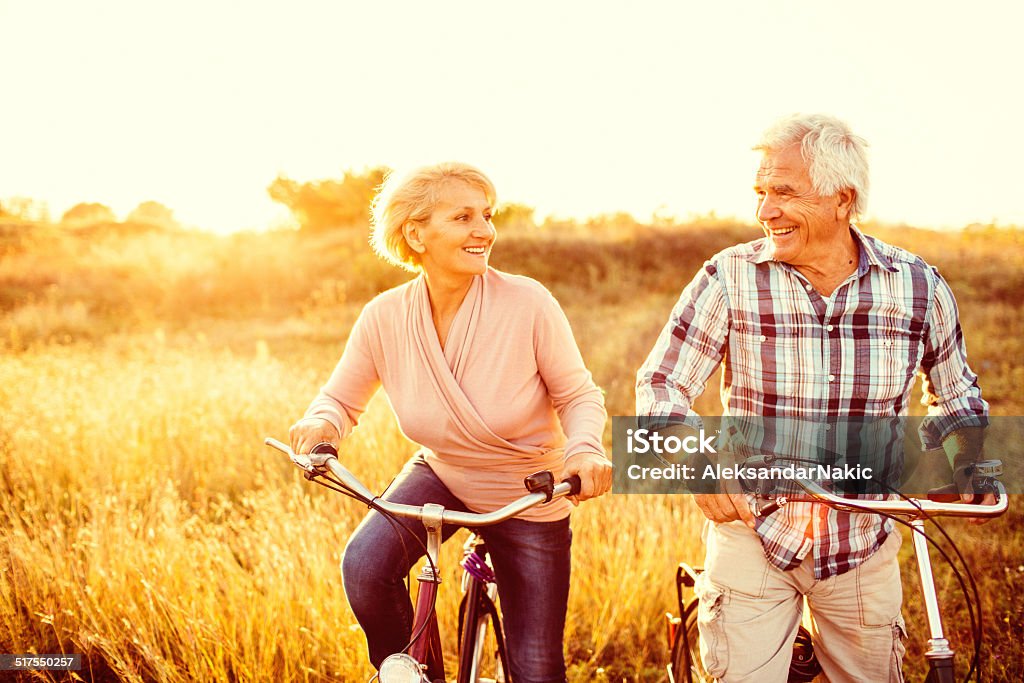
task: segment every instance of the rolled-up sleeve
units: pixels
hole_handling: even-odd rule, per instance
[[[923,448],[936,450],[952,431],[965,427],[987,426],[988,404],[982,398],[977,376],[968,365],[966,349],[956,303],[952,292],[943,278],[935,273],[936,280],[932,307],[930,313],[920,371],[923,377],[923,402],[928,408],[928,416],[921,425],[920,432]]]
[[[707,382],[722,360],[728,340],[729,310],[727,296],[718,276],[717,268],[713,262],[707,262],[682,293],[656,343],[637,375],[636,390],[636,412],[643,427],[655,429],[674,423],[686,423],[698,428],[700,420],[692,409],[693,401],[704,391]]]

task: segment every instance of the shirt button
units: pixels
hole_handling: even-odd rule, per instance
[[[764,335],[760,335],[759,340],[759,341],[763,342],[767,341],[767,337]]]
[[[813,288],[812,285],[809,284],[805,286],[806,291],[810,292]]]
[[[829,424],[825,424],[824,427],[825,431],[831,431],[831,425]]]
[[[826,326],[826,330],[830,332],[833,331],[834,327],[832,324],[830,324]]]
[[[829,374],[828,377],[828,381],[831,382],[835,380],[835,375],[833,374]]]

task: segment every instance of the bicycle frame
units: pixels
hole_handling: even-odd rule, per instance
[[[439,553],[441,545],[444,507],[427,503],[423,508],[422,522],[427,532],[427,558],[417,578],[419,586],[414,613],[413,634],[420,634],[410,645],[408,654],[417,662],[422,664],[429,680],[439,679],[446,680],[443,662],[440,635],[435,612],[433,608],[441,579],[439,575]]]
[[[464,545],[462,585],[463,597],[459,610],[459,649],[460,657],[457,683],[474,683],[485,680],[480,678],[487,627],[486,618],[491,620],[497,645],[498,669],[505,677],[509,671],[500,619],[494,600],[497,596],[497,585],[483,539],[474,530]]]
[[[428,503],[424,508],[422,521],[427,533],[427,557],[417,578],[419,586],[414,612],[413,634],[421,634],[412,641],[407,655],[422,665],[425,676],[430,680],[446,680],[440,634],[436,614],[433,607],[441,580],[439,573],[440,558],[439,554],[442,536],[442,522],[444,507]],[[481,653],[474,651],[482,633],[467,630],[460,639],[459,649],[460,655],[457,673],[457,683],[476,683],[479,673],[475,668]],[[467,570],[463,573],[464,609],[475,609],[476,603],[483,598],[478,592],[483,590],[487,600],[493,600],[493,593],[487,593],[488,587],[493,585],[482,582]],[[502,667],[506,666],[500,623],[495,611],[494,616],[494,626],[500,645]],[[477,545],[483,542],[475,539],[475,532],[466,543],[466,554],[475,553]],[[467,619],[467,623],[473,623],[474,619]]]

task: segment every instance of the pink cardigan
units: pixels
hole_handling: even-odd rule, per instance
[[[344,438],[352,431],[373,394],[383,385],[404,435],[423,446],[427,461],[446,486],[473,511],[491,511],[525,494],[522,478],[533,472],[547,468],[559,476],[564,458],[580,452],[604,453],[601,440],[606,418],[603,396],[585,367],[565,315],[551,294],[534,280],[489,269],[484,276],[476,276],[452,324],[444,351],[434,328],[425,280],[422,276],[383,293],[367,304],[354,326],[339,363],[305,415],[329,420]],[[568,516],[570,505],[564,500],[530,510],[520,517],[537,521],[554,521]]]

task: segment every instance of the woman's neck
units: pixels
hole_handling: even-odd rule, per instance
[[[472,283],[474,276],[457,276],[445,275],[424,271],[424,276],[435,322],[439,319],[451,318],[456,313],[465,297]]]

